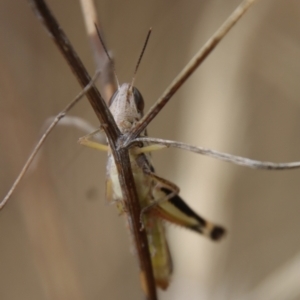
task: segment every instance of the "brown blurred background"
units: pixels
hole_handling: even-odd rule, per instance
[[[0,300],[67,299],[143,299],[139,284],[137,264],[130,252],[130,245],[123,218],[118,217],[116,209],[105,204],[104,192],[106,155],[78,146],[77,139],[85,133],[77,129],[60,125],[49,138],[38,160],[0,215]],[[168,225],[168,232],[175,268],[172,283],[168,291],[160,294],[160,299],[207,299],[211,300],[236,299],[300,299],[300,193],[300,170],[275,172],[252,170],[178,150],[169,149],[154,154],[154,163],[157,173],[180,185],[183,198],[202,215],[229,228],[225,241],[215,244],[191,232]],[[300,160],[300,26],[299,21],[300,3],[296,0],[275,1],[263,0],[251,9],[190,79],[149,127],[150,136],[172,139],[252,158],[277,162]],[[5,195],[22,166],[41,132],[45,120],[62,109],[80,90],[66,63],[41,25],[36,19],[26,1],[0,0],[0,198]],[[117,73],[121,82],[130,81],[149,26],[153,26],[153,33],[138,73],[136,85],[143,94],[148,109],[188,61],[240,2],[236,0],[170,1],[120,1],[105,0],[96,2],[108,45],[115,57]],[[94,66],[78,2],[73,0],[49,0],[48,2],[89,70],[93,74]],[[72,111],[72,115],[84,118],[96,126],[98,122],[85,99]]]

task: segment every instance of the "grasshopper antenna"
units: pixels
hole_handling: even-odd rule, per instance
[[[94,23],[97,33],[98,36],[100,41],[107,56],[112,66],[113,72],[117,83],[118,89],[120,88],[119,81],[116,73],[114,61],[111,58],[106,47],[103,39],[99,29],[96,23]]]
[[[129,90],[131,90],[133,86],[136,76],[137,71],[139,67],[141,60],[143,56],[149,40],[152,30],[151,26],[150,28],[147,35],[143,48],[138,60],[134,73],[132,80],[130,84]]]

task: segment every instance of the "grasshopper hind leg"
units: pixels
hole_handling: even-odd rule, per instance
[[[141,224],[143,224],[142,220],[143,214],[151,213],[166,221],[192,230],[202,234],[214,241],[218,241],[225,235],[226,231],[223,227],[206,220],[199,215],[190,208],[179,195],[180,189],[173,183],[155,174],[154,169],[151,164],[142,166],[145,174],[152,178],[153,182],[152,196],[153,202],[142,208],[141,213]]]
[[[218,241],[225,235],[226,231],[223,226],[216,225],[211,222],[206,220],[200,216],[189,207],[178,194],[170,198],[167,202],[164,202],[158,205],[155,209],[158,215],[163,219],[172,223],[185,227],[202,234],[214,241]],[[160,190],[162,194],[169,195],[174,192],[168,188],[162,187]]]

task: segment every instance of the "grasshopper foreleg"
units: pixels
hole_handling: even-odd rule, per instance
[[[109,146],[104,144],[99,143],[92,140],[90,139],[102,130],[102,128],[100,128],[91,133],[82,137],[78,140],[78,143],[84,146],[101,151],[109,152]]]

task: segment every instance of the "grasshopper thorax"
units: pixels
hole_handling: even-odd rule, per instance
[[[124,134],[130,131],[133,126],[142,118],[143,114],[144,105],[144,101],[142,96],[138,89],[132,86],[128,83],[123,83],[118,89],[111,98],[109,104],[110,110],[115,120],[117,125],[122,133]]]

